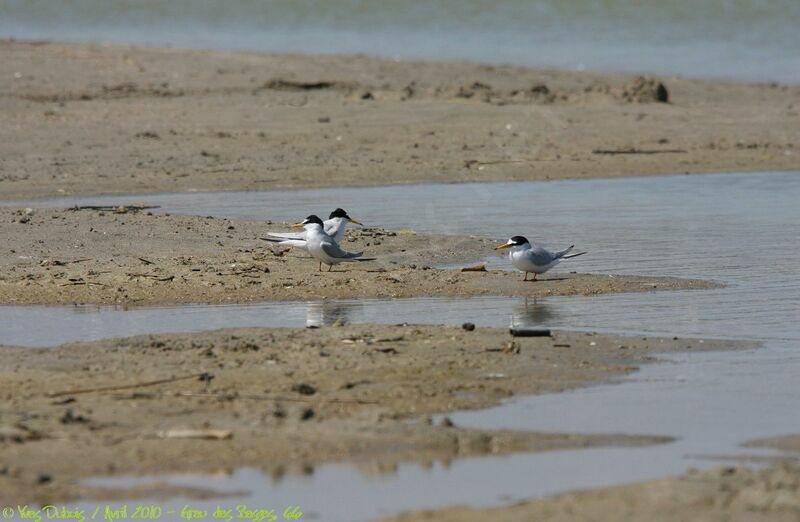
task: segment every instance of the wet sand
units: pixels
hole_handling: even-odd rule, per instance
[[[0,45],[0,108],[5,124],[0,127],[0,192],[3,198],[199,190],[264,190],[280,187],[338,186],[425,182],[532,180],[725,171],[800,170],[800,87],[633,76],[452,63],[401,62],[363,57],[280,55],[139,48],[117,45],[2,41]],[[659,102],[664,86],[668,103]]]
[[[430,421],[430,414],[495,405],[514,394],[549,393],[607,382],[656,360],[654,353],[746,347],[741,343],[597,335],[588,333],[555,332],[552,337],[512,338],[505,329],[480,328],[470,331],[456,327],[359,325],[313,329],[238,329],[195,334],[166,334],[67,345],[48,349],[0,347],[3,408],[0,430],[0,502],[5,504],[136,495],[130,492],[103,492],[77,484],[80,478],[99,475],[215,471],[263,462],[266,473],[309,472],[317,463],[343,460],[389,473],[397,462],[447,460],[462,456],[603,446],[655,444],[670,440],[657,434],[627,435],[583,435],[469,430]],[[180,439],[180,429],[216,435],[220,440]]]
[[[794,460],[759,470],[737,467],[725,467],[704,471],[693,470],[679,477],[619,487],[600,489],[563,495],[543,500],[521,503],[507,508],[483,509],[452,508],[436,512],[422,512],[383,519],[387,522],[413,522],[424,521],[447,522],[466,522],[492,520],[515,522],[542,520],[562,522],[636,520],[663,522],[681,521],[688,522],[788,522],[800,519],[800,465]]]
[[[588,295],[619,292],[716,287],[714,282],[678,278],[571,274],[568,260],[536,282],[524,282],[522,273],[514,271],[463,272],[459,269],[435,269],[432,265],[455,264],[470,266],[493,254],[497,241],[476,237],[430,236],[404,231],[354,228],[348,231],[342,246],[350,251],[366,251],[365,256],[377,256],[376,261],[336,265],[334,272],[319,272],[318,263],[305,253],[261,240],[269,230],[290,230],[286,224],[150,214],[146,211],[119,213],[112,211],[80,210],[33,210],[0,208],[0,233],[5,239],[0,258],[0,304],[158,304],[196,302],[216,303],[279,300],[339,298],[496,295],[540,297],[558,295]]]

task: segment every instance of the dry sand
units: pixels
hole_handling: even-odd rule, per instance
[[[318,263],[304,253],[261,240],[268,230],[288,230],[285,225],[211,218],[170,216],[137,212],[118,213],[89,210],[33,210],[0,208],[0,236],[5,238],[0,255],[0,304],[48,304],[99,303],[158,304],[188,302],[243,302],[247,301],[337,298],[494,295],[542,297],[556,295],[588,295],[613,292],[715,287],[713,282],[677,278],[570,274],[568,260],[537,282],[523,282],[521,272],[462,272],[458,269],[434,269],[430,265],[462,263],[466,266],[493,254],[497,241],[471,237],[429,236],[372,229],[352,229],[342,244],[347,249],[379,257],[375,262],[338,264],[335,272],[319,272]]]
[[[652,444],[670,440],[657,434],[601,436],[470,430],[430,422],[430,414],[491,406],[514,394],[549,393],[610,381],[654,360],[657,352],[745,347],[743,343],[612,336],[556,331],[552,337],[512,338],[506,330],[483,328],[360,325],[314,329],[241,329],[192,334],[165,334],[69,345],[46,349],[0,347],[0,398],[0,504],[64,500],[81,496],[104,498],[121,492],[101,492],[77,484],[78,479],[93,475],[212,471],[263,462],[267,473],[309,470],[320,462],[346,460],[371,470],[389,472],[400,461],[430,462],[462,456],[611,445]],[[182,429],[219,430],[231,437],[216,441],[164,437]],[[189,377],[151,386],[125,386],[184,376]],[[80,390],[119,387],[84,393]],[[198,378],[206,372],[212,379]]]
[[[2,41],[0,45],[0,115],[0,196],[8,198],[85,194],[207,190],[262,190],[279,187],[505,180],[533,180],[716,171],[800,170],[800,87],[662,78],[641,80],[631,76],[452,63],[397,62],[363,57],[277,55],[139,48],[115,45]],[[667,88],[669,103],[656,102],[659,82]],[[624,151],[636,153],[605,154],[601,151]]]

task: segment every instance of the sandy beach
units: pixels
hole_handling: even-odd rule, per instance
[[[399,62],[364,57],[279,55],[138,48],[116,45],[2,41],[0,45],[4,74],[0,76],[0,110],[6,122],[0,129],[0,194],[5,198],[206,190],[242,190],[405,183],[560,179],[635,175],[799,169],[800,87],[587,73],[454,63]]]

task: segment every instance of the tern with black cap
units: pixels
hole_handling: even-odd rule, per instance
[[[320,262],[320,272],[322,263],[329,265],[329,272],[334,265],[344,262],[371,261],[376,258],[363,258],[363,252],[353,253],[344,251],[338,244],[335,239],[325,232],[323,222],[317,215],[310,215],[304,221],[291,225],[295,228],[304,228],[305,234],[306,248],[311,255]]]
[[[513,236],[506,242],[496,247],[495,250],[510,248],[509,258],[513,266],[519,270],[525,272],[524,281],[527,281],[527,277],[528,273],[534,273],[533,280],[536,281],[537,275],[545,273],[563,260],[586,254],[585,252],[570,254],[575,245],[573,245],[563,250],[552,252],[538,245],[530,243],[524,236]]]
[[[350,217],[346,211],[341,208],[337,208],[330,214],[329,218],[323,222],[324,231],[338,243],[344,238],[346,227],[348,223],[363,225],[360,222]],[[268,232],[268,237],[261,239],[281,244],[281,245],[307,249],[306,242],[306,231],[295,233],[288,233]]]

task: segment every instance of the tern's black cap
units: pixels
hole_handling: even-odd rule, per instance
[[[514,245],[522,245],[530,242],[524,237],[522,236],[514,236],[510,238],[511,243]]]
[[[314,215],[310,215],[305,219],[303,223],[306,224],[311,223],[315,223],[320,225],[324,225],[322,221],[318,216]]]
[[[350,219],[350,218],[346,211],[341,208],[337,208],[329,215],[329,219],[338,218],[345,218]]]

